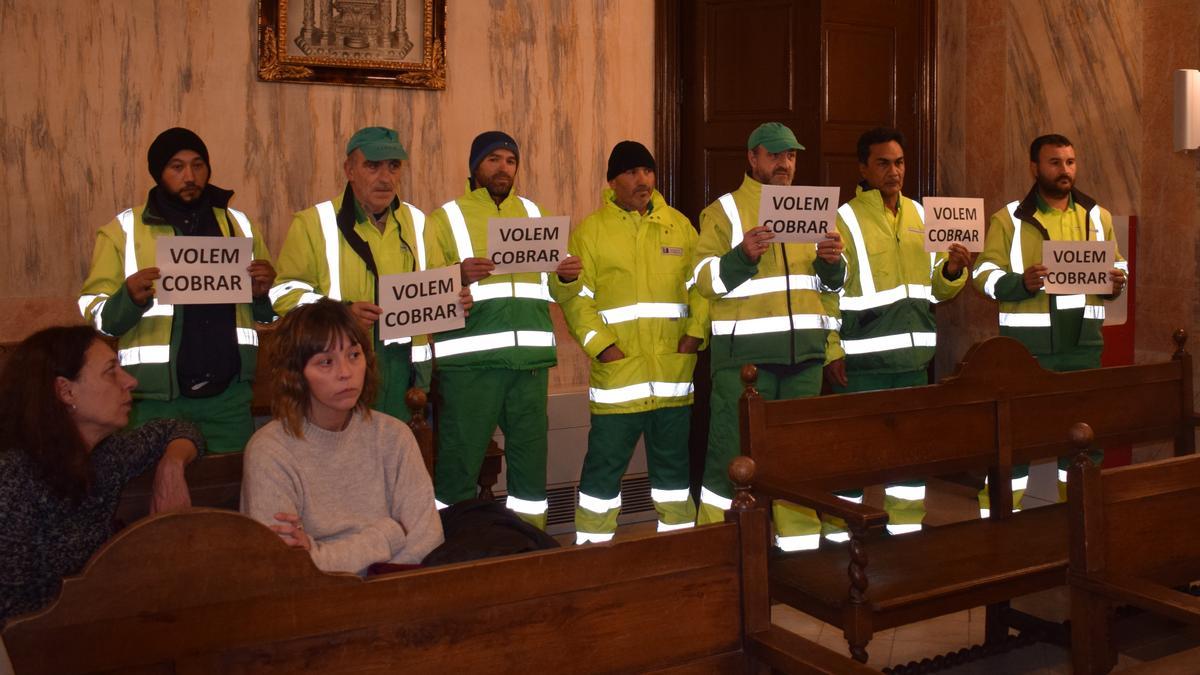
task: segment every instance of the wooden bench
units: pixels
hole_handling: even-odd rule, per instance
[[[1100,471],[1088,462],[1077,462],[1070,468],[1069,485],[1071,629],[1074,672],[1081,675],[1107,674],[1117,662],[1110,622],[1114,606],[1126,604],[1188,624],[1200,625],[1200,598],[1175,589],[1200,579],[1200,531],[1195,522],[1200,513],[1200,457],[1192,456]],[[1200,650],[1190,658],[1180,655],[1144,665],[1146,672],[1170,672],[1173,663],[1188,664],[1190,674],[1200,671]],[[1093,431],[1084,424],[1074,431],[1086,443]]]
[[[866,662],[867,645],[875,631],[988,604],[987,645],[997,645],[1006,639],[1010,622],[1024,618],[1007,609],[1007,599],[1064,584],[1067,561],[1067,517],[1062,504],[1011,514],[1011,466],[1071,452],[1067,428],[1074,419],[1093,419],[1101,443],[1128,443],[1169,439],[1181,455],[1194,450],[1191,365],[1182,333],[1176,335],[1177,352],[1170,362],[1058,374],[1042,370],[1022,345],[1008,338],[994,338],[972,348],[954,375],[933,386],[770,402],[754,391],[754,366],[742,370],[747,389],[741,400],[741,450],[759,464],[755,490],[762,497],[787,499],[847,521],[851,542],[773,558],[770,571],[772,597],[843,629],[854,658]],[[988,472],[992,517],[891,537],[877,537],[888,518],[882,510],[838,499],[834,491],[967,471]]]
[[[751,673],[770,667],[783,672],[857,674],[878,672],[771,625],[766,582],[767,514],[754,506],[746,483],[753,474],[752,462],[740,457],[732,470],[740,485],[735,505],[722,524],[582,547],[567,548],[360,579],[353,575],[318,572],[305,551],[287,547],[270,530],[236,513],[204,509],[146,518],[117,535],[94,556],[80,576],[66,580],[58,600],[42,612],[11,621],[2,634],[17,672],[30,675],[118,671],[194,673],[395,672],[418,673],[463,672],[529,673],[560,672]]]

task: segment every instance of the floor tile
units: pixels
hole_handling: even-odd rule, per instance
[[[895,629],[895,634],[897,641],[906,640],[962,643],[957,646],[969,646],[970,632],[970,617],[968,611],[965,611],[934,618],[923,622],[901,626]]]
[[[776,604],[771,607],[771,619],[772,623],[788,631],[815,641],[818,638],[826,624],[817,619],[786,605]]]

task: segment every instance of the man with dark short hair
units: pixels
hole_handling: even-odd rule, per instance
[[[1117,250],[1115,266],[1109,272],[1113,284],[1110,295],[1049,295],[1042,290],[1047,269],[1042,263],[1043,241],[1115,241],[1111,213],[1097,204],[1096,200],[1075,188],[1076,158],[1072,142],[1063,135],[1053,134],[1038,137],[1030,145],[1030,173],[1036,183],[1021,201],[1013,201],[990,217],[984,251],[978,259],[973,282],[986,296],[999,302],[999,334],[1019,340],[1045,369],[1061,372],[1100,367],[1103,342],[1104,300],[1118,297],[1125,287],[1129,266]],[[1025,467],[1014,467],[1014,509],[1019,508],[1026,482]],[[1059,462],[1059,497],[1064,501],[1067,459]]]
[[[254,429],[250,409],[258,343],[255,322],[271,322],[275,316],[267,296],[276,275],[265,242],[244,213],[228,206],[234,193],[209,184],[211,169],[207,147],[193,131],[177,127],[162,132],[148,148],[148,169],[157,186],[150,190],[145,203],[121,213],[99,231],[90,272],[78,299],[81,313],[103,333],[119,338],[118,355],[121,366],[139,380],[129,424],[134,427],[154,418],[184,419],[195,424],[207,439],[209,453],[241,451]],[[248,266],[253,302],[241,304],[166,305],[155,298],[155,281],[161,277],[156,261],[156,238],[175,236],[250,237],[254,259]]]
[[[924,251],[924,210],[921,204],[901,194],[905,175],[904,136],[899,130],[880,127],[862,133],[856,145],[862,182],[856,187],[855,197],[838,208],[837,226],[845,244],[847,278],[839,302],[841,323],[837,339],[830,344],[831,358],[825,373],[835,394],[928,385],[927,368],[934,355],[937,336],[932,304],[953,299],[965,285],[971,255],[963,244],[953,243],[948,252],[934,255]],[[919,530],[925,514],[923,481],[885,487],[885,509],[889,515],[888,532],[896,534]],[[826,526],[826,537],[837,540],[847,538],[842,527]],[[861,502],[862,491],[838,493],[844,499]]]
[[[423,232],[426,218],[420,209],[398,198],[401,162],[409,158],[394,129],[382,127],[365,127],[355,132],[347,144],[343,169],[347,183],[341,195],[295,214],[279,258],[280,278],[270,294],[275,308],[282,315],[296,307],[327,297],[347,303],[355,316],[374,336],[380,386],[373,408],[407,422],[411,417],[404,396],[411,385],[428,387],[430,354],[425,336],[380,341],[377,326],[382,310],[379,304],[378,277],[427,269]]]
[[[521,154],[515,139],[501,131],[480,133],[471,146],[468,164],[469,174],[466,194],[432,212],[427,237],[431,268],[461,264],[462,282],[470,288],[476,304],[464,328],[439,335],[434,345],[439,381],[438,459],[434,476],[439,509],[476,496],[476,482],[487,446],[498,424],[505,437],[507,507],[533,525],[545,528],[547,507],[546,488],[548,368],[556,364],[555,340],[548,303],[565,300],[578,292],[579,259],[571,255],[560,262],[555,273],[491,274],[495,266],[488,258],[488,221],[492,218],[542,217],[544,211],[533,201],[518,195],[514,187]]]
[[[569,250],[583,260],[580,292],[562,305],[568,324],[587,355],[592,358],[589,391],[591,422],[575,514],[576,543],[603,542],[613,538],[621,505],[621,482],[639,438],[643,437],[659,532],[693,526],[697,512],[690,493],[688,444],[696,353],[708,338],[708,303],[691,282],[691,261],[698,237],[685,215],[669,206],[656,188],[656,163],[648,148],[634,141],[622,141],[613,148],[608,161],[609,188],[603,191],[601,208],[584,219],[572,232]]]
[[[702,211],[693,278],[703,295],[711,300],[711,349],[712,389],[708,447],[698,523],[720,522],[734,495],[727,473],[729,462],[740,453],[738,403],[743,387],[738,372],[748,362],[758,366],[757,388],[767,401],[819,395],[830,336],[837,327],[837,316],[831,316],[826,305],[843,285],[845,273],[840,234],[831,231],[821,243],[772,243],[775,234],[757,222],[763,185],[790,185],[793,181],[797,150],[804,150],[791,130],[782,124],[773,122],[760,125],[749,135],[747,157],[749,166],[740,188],[721,197]],[[777,501],[774,505],[777,545],[786,550],[811,549],[819,544],[820,524],[813,510]]]

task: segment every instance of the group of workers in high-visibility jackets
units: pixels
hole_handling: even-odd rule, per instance
[[[162,132],[147,154],[154,183],[145,203],[123,212],[99,232],[91,269],[79,299],[80,310],[100,331],[119,338],[119,362],[139,379],[133,423],[161,416],[195,421],[216,453],[241,450],[253,429],[248,400],[258,344],[254,325],[325,297],[345,302],[359,322],[375,331],[381,314],[378,277],[460,264],[466,327],[421,338],[374,341],[381,381],[375,409],[406,420],[405,392],[412,385],[428,387],[436,363],[438,456],[434,480],[438,508],[472,498],[486,447],[498,426],[505,436],[508,507],[525,521],[546,526],[547,370],[557,362],[549,304],[557,303],[591,364],[589,394],[591,422],[575,514],[578,543],[606,541],[614,535],[621,506],[621,482],[639,438],[643,438],[659,530],[717,521],[733,495],[725,467],[739,451],[737,408],[742,364],[758,366],[758,391],[769,400],[818,395],[824,382],[837,394],[926,384],[937,340],[932,305],[954,298],[970,276],[971,254],[960,243],[937,255],[925,252],[923,207],[904,195],[904,138],[896,129],[872,129],[858,139],[858,159],[863,181],[837,212],[837,227],[817,243],[779,243],[757,217],[763,185],[791,185],[800,144],[787,126],[766,122],[747,139],[748,168],[740,187],[714,201],[699,215],[699,231],[656,190],[656,159],[640,142],[622,141],[611,150],[600,207],[571,231],[567,255],[553,271],[497,275],[488,254],[488,219],[547,216],[545,209],[515,191],[521,149],[512,137],[498,130],[478,135],[469,150],[467,192],[427,215],[398,197],[400,168],[408,155],[394,130],[371,126],[357,131],[346,144],[344,193],[296,213],[274,267],[260,233],[243,213],[228,206],[233,193],[209,184],[208,150],[197,134],[179,127]],[[1034,189],[993,216],[973,277],[981,292],[999,302],[1001,334],[1018,338],[1047,369],[1098,368],[1104,306],[1100,296],[1049,296],[1042,290],[1041,240],[1113,240],[1111,215],[1074,187],[1075,159],[1070,140],[1053,134],[1035,139],[1029,153]],[[155,239],[175,235],[252,238],[252,298],[249,304],[171,305],[156,300]],[[690,489],[688,441],[697,351],[710,349],[712,387],[707,456],[698,505]],[[774,505],[778,546],[790,550],[815,547],[821,537],[844,538],[841,524],[794,504]],[[924,515],[924,484],[885,485],[885,505],[893,534],[919,529]],[[1128,268],[1118,255],[1111,296],[1121,294]]]

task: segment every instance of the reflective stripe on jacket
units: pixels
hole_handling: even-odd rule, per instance
[[[894,373],[924,369],[933,357],[936,344],[936,327],[931,304],[953,298],[964,286],[968,275],[964,269],[953,282],[941,274],[948,255],[929,253],[924,250],[924,212],[920,204],[901,195],[894,226],[889,220],[880,191],[860,186],[856,190],[856,196],[838,209],[838,229],[842,235],[847,266],[847,279],[839,301],[841,319],[840,342],[833,347],[844,353],[848,372]]]
[[[139,398],[170,400],[179,395],[175,369],[172,365],[181,335],[180,325],[174,322],[175,307],[153,298],[148,307],[138,307],[128,295],[125,280],[139,270],[156,266],[156,239],[177,234],[173,226],[152,215],[156,223],[146,223],[147,204],[120,213],[99,231],[89,274],[82,287],[78,303],[82,315],[102,333],[118,338],[118,359],[121,365],[139,380],[135,395]],[[256,318],[256,303],[243,303],[235,306],[236,335],[241,363],[240,381],[252,381],[255,375],[258,339],[255,328],[256,320],[270,321],[269,307],[264,303]],[[270,256],[265,243],[245,214],[232,208],[213,207],[216,220],[223,235],[252,238],[253,258],[270,261]],[[226,213],[236,222],[236,229],[231,229]]]
[[[1042,243],[1047,240],[1078,240],[1077,236],[1066,233],[1050,233],[1038,219],[1037,189],[1036,184],[1022,201],[1010,203],[991,216],[984,251],[977,260],[973,282],[982,293],[999,302],[1000,334],[1018,339],[1035,355],[1059,354],[1081,347],[1100,347],[1103,343],[1101,329],[1104,318],[1103,295],[1048,295],[1042,289],[1030,295],[1023,284],[1024,269],[1042,262]],[[1076,190],[1072,192],[1073,210],[1079,220],[1084,240],[1100,241],[1115,240],[1110,213],[1085,194]],[[1117,250],[1115,267],[1128,272],[1128,264]]]
[[[691,265],[698,234],[685,216],[668,205],[660,193],[654,190],[649,213],[628,212],[613,202],[613,190],[604,190],[602,207],[584,219],[572,233],[568,251],[582,259],[579,293],[565,301],[562,309],[573,334],[592,360],[589,391],[590,409],[595,414],[639,412],[691,404],[693,397],[693,375],[697,355],[678,353],[678,342],[684,334],[707,340],[708,303],[690,283]],[[613,343],[624,353],[625,358],[605,364],[596,360],[598,354]]]
[[[438,334],[433,347],[439,368],[502,368],[525,369],[548,367],[556,363],[555,335],[549,313],[549,303],[565,299],[571,285],[561,284],[554,273],[519,273],[492,275],[470,286],[474,304],[463,329]],[[430,215],[430,223],[425,233],[431,268],[453,265],[471,257],[487,258],[488,249],[488,221],[492,218],[540,217],[544,213],[535,203],[512,192],[497,206],[485,188],[479,188],[445,204]]]
[[[838,327],[838,317],[830,315],[822,296],[834,298],[844,282],[845,262],[829,264],[816,257],[816,245],[811,243],[772,244],[755,265],[744,258],[739,247],[745,231],[757,226],[762,184],[747,175],[737,190],[721,197],[702,211],[700,218],[701,229],[693,266],[694,281],[702,294],[711,300],[712,369],[739,367],[747,363],[790,364],[826,359],[826,346],[830,332]]]

